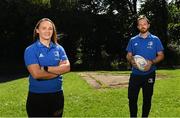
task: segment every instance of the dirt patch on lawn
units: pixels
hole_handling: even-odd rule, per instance
[[[104,88],[111,88],[126,87],[128,86],[129,76],[125,75],[115,75],[104,73],[88,72],[82,72],[78,74],[82,77],[82,78],[86,80],[86,82],[92,86],[93,87],[97,89]]]
[[[78,73],[84,80],[94,88],[98,89],[105,88],[121,88],[119,87],[127,88],[128,86],[129,79],[129,75],[124,75],[105,73],[89,72],[81,72],[79,73]],[[157,75],[156,79],[157,78],[158,79],[162,79],[165,77],[162,75]]]

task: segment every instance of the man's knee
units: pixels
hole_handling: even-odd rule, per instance
[[[128,97],[129,101],[129,104],[133,104],[137,103],[137,99],[138,101],[137,97]]]

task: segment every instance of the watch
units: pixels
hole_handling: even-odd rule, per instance
[[[44,66],[44,70],[48,72],[48,66]]]

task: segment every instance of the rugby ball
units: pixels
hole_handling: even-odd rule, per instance
[[[147,63],[147,62],[144,57],[143,57],[139,55],[135,55],[134,58],[136,64],[139,70],[144,71],[144,68]]]

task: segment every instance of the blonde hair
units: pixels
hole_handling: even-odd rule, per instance
[[[51,39],[53,43],[57,43],[57,38],[58,40],[57,35],[57,33],[55,25],[49,18],[42,18],[42,19],[38,21],[34,29],[33,35],[33,39],[36,40],[39,36],[39,35],[36,31],[36,29],[38,29],[40,24],[45,21],[48,21],[52,24],[53,28],[53,33]]]
[[[150,23],[150,22],[148,18],[144,15],[140,15],[137,19],[137,25],[139,21],[143,19],[145,19],[148,23],[149,25]]]

